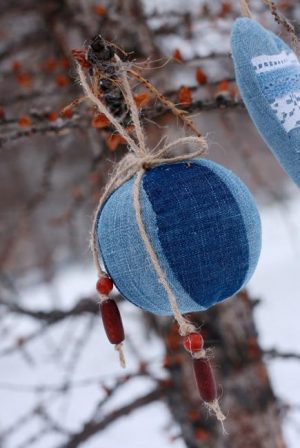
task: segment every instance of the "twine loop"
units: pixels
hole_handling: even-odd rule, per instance
[[[100,260],[100,250],[97,238],[97,228],[98,216],[106,200],[112,192],[131,178],[135,177],[133,189],[133,204],[137,223],[141,238],[156,274],[158,281],[163,287],[167,296],[174,316],[179,326],[179,332],[182,337],[198,331],[195,326],[181,314],[176,297],[151,243],[143,222],[140,196],[142,179],[145,172],[157,165],[187,161],[204,155],[208,147],[206,140],[202,135],[181,137],[172,142],[161,141],[157,147],[151,150],[146,145],[144,135],[139,117],[139,113],[129,82],[126,68],[122,68],[120,60],[116,55],[120,76],[121,90],[130,111],[135,135],[134,139],[111,113],[106,105],[100,99],[89,86],[84,71],[78,63],[78,72],[81,84],[86,95],[106,117],[126,142],[129,148],[128,153],[116,164],[113,172],[99,200],[94,217],[91,238],[91,248],[99,276],[103,275]],[[217,399],[210,403],[206,403],[207,408],[214,412],[218,420],[223,424],[224,417],[219,406]],[[177,146],[186,144],[193,145],[197,149],[178,155],[173,155],[172,151]],[[114,348],[118,351],[121,365],[125,367],[125,360],[122,348],[124,344],[117,344]],[[206,358],[206,353],[204,349],[195,354],[195,358]]]

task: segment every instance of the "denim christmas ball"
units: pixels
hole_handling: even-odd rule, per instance
[[[259,215],[251,194],[239,178],[230,171],[213,162],[201,159],[171,164],[164,164],[146,171],[142,179],[140,195],[142,218],[146,230],[168,282],[176,296],[177,302],[181,313],[203,310],[233,295],[245,285],[253,274],[259,257],[261,246],[261,228]],[[139,232],[133,204],[133,191],[134,177],[112,193],[104,205],[97,219],[97,234],[99,247],[105,267],[121,294],[127,299],[144,310],[161,315],[168,315],[172,314],[166,293],[158,279]]]

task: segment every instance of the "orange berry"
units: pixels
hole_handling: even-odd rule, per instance
[[[65,87],[69,82],[68,78],[63,74],[58,74],[57,76],[56,74],[55,80],[56,84],[60,87]]]
[[[102,113],[95,115],[92,120],[92,127],[97,128],[104,128],[108,127],[110,123],[107,117]]]
[[[30,74],[22,73],[18,73],[16,76],[17,83],[22,87],[26,88],[30,88],[32,84],[32,77]]]
[[[196,73],[196,81],[197,81],[199,85],[205,85],[207,82],[207,77],[205,73],[201,68],[197,68]]]
[[[106,143],[108,147],[111,151],[115,151],[120,144],[124,144],[125,142],[124,138],[121,135],[117,134],[110,134],[106,139]]]
[[[178,94],[178,98],[181,105],[187,106],[191,105],[192,101],[192,96],[190,88],[186,86],[182,86],[179,91]]]
[[[224,17],[232,12],[232,5],[230,3],[226,2],[222,2],[222,4],[218,15],[220,16],[218,17]]]
[[[182,62],[183,60],[181,52],[177,47],[173,52],[172,56],[174,60],[178,62]]]
[[[136,103],[139,108],[143,107],[146,105],[147,105],[151,98],[151,94],[148,92],[142,92],[134,97]]]
[[[27,116],[23,115],[25,116],[21,116],[18,121],[19,126],[23,128],[26,128],[31,126],[31,119]]]
[[[53,111],[54,112],[50,112],[47,116],[47,119],[52,122],[57,120],[58,119],[58,115],[57,113]]]
[[[230,91],[229,90],[229,82],[226,80],[224,80],[220,82],[219,83],[217,87],[217,93],[226,92]]]
[[[101,17],[102,17],[106,15],[106,8],[102,5],[96,5],[95,7],[95,11],[96,15],[100,16]]]
[[[66,107],[65,108],[61,110],[60,115],[64,118],[68,118],[68,119],[72,118],[73,114],[73,110],[72,107],[69,106],[68,108],[68,106]]]
[[[197,431],[196,429],[195,436],[196,440],[204,442],[208,440],[209,436],[209,434],[207,430],[203,429],[198,429]]]

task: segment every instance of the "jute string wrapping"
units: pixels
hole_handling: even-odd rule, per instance
[[[136,140],[132,138],[119,122],[110,112],[106,106],[94,93],[89,86],[84,71],[78,63],[78,71],[80,82],[86,95],[106,117],[128,144],[129,151],[115,167],[110,179],[105,188],[100,198],[96,209],[92,226],[91,243],[91,248],[99,276],[103,274],[100,262],[99,246],[97,240],[97,217],[109,195],[129,179],[135,176],[133,191],[133,204],[138,228],[146,250],[159,281],[165,290],[174,316],[179,326],[179,333],[184,336],[197,331],[196,327],[183,316],[179,309],[175,295],[161,267],[143,223],[140,195],[142,178],[146,170],[159,164],[177,162],[192,159],[203,155],[207,148],[207,142],[203,136],[189,136],[180,138],[170,143],[162,145],[151,151],[146,146],[137,106],[129,83],[126,69],[120,64],[120,76],[122,93],[130,111]],[[171,152],[177,145],[192,144],[198,148],[192,152],[188,152],[178,156],[173,156]],[[222,424],[225,419],[217,399],[206,405],[216,416]],[[122,349],[122,343],[115,347],[119,352],[121,364],[126,364]],[[206,358],[205,349],[194,354],[194,358]],[[99,298],[105,300],[105,296]],[[121,61],[116,57],[117,61]]]
[[[248,4],[248,0],[240,0],[240,5],[242,16],[251,18],[251,12]]]

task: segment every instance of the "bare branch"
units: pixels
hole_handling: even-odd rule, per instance
[[[275,358],[296,360],[300,360],[300,353],[290,352],[284,352],[279,350],[275,348],[271,348],[273,349],[267,349],[262,350],[263,355],[267,357],[268,358]]]
[[[77,447],[114,422],[121,417],[128,415],[136,410],[149,404],[164,397],[168,390],[168,386],[164,385],[155,388],[150,392],[145,395],[134,400],[128,404],[119,408],[105,416],[102,420],[98,421],[90,421],[86,423],[83,427],[81,431],[73,435],[67,442],[60,446],[60,448],[75,448]]]

